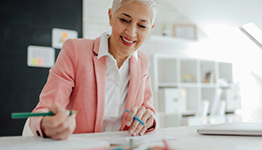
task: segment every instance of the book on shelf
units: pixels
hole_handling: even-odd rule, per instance
[[[209,71],[205,74],[204,83],[215,83],[215,75],[214,71]]]
[[[183,74],[181,77],[181,81],[184,83],[191,83],[195,80],[193,80],[193,76],[189,74]]]

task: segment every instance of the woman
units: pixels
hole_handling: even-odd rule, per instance
[[[128,130],[129,134],[133,136],[145,134],[147,132],[152,131],[156,128],[155,113],[153,106],[150,79],[148,72],[149,62],[148,58],[141,52],[137,50],[141,45],[149,34],[152,28],[156,16],[157,4],[156,0],[114,0],[112,7],[108,12],[110,24],[112,28],[112,32],[111,36],[104,34],[100,37],[94,40],[80,39],[68,40],[65,42],[56,62],[55,66],[50,69],[48,80],[40,95],[40,100],[33,112],[53,111],[56,115],[52,116],[40,117],[30,119],[30,125],[32,132],[36,135],[44,137],[49,137],[53,139],[67,139],[71,133],[87,133],[107,131],[119,131]],[[78,110],[79,114],[69,116],[67,110]],[[145,126],[133,119],[135,115],[145,123]],[[130,110],[130,113],[125,112],[126,108]]]

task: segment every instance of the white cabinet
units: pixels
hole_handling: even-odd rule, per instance
[[[152,78],[153,84],[154,101],[161,127],[165,127],[183,125],[191,125],[213,123],[219,123],[227,120],[225,114],[233,114],[236,109],[240,108],[240,98],[238,95],[238,90],[237,85],[233,81],[233,71],[232,73],[233,65],[229,62],[223,62],[185,57],[180,57],[162,54],[153,54]],[[205,113],[212,114],[205,117],[198,113],[204,111],[198,109],[205,109]],[[190,117],[184,117],[186,116],[192,116]]]
[[[183,94],[182,93],[181,89],[175,88],[160,88],[159,91],[159,97],[161,97],[159,104],[159,110],[167,114],[178,113],[182,113],[186,111],[186,100]]]

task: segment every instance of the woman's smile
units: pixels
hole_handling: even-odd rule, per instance
[[[122,36],[120,36],[123,44],[127,46],[132,46],[136,41],[135,40],[131,40]]]

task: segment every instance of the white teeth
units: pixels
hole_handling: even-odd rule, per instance
[[[131,44],[132,43],[134,42],[132,41],[130,41],[126,39],[123,37],[121,38],[126,42]]]

